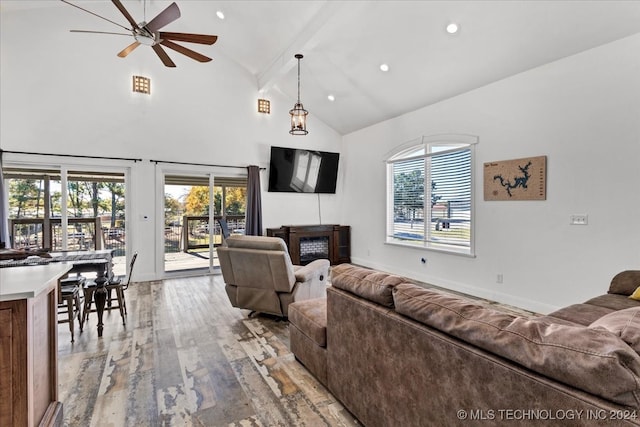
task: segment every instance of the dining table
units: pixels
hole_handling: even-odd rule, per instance
[[[112,267],[113,250],[107,249],[102,250],[84,251],[62,251],[50,252],[36,256],[30,256],[25,258],[5,260],[0,261],[0,268],[15,267],[26,267],[36,265],[42,265],[54,263],[67,263],[72,265],[69,274],[79,274],[89,272],[96,272],[96,277],[94,280],[97,288],[92,293],[96,308],[98,319],[98,337],[102,337],[104,327],[103,320],[103,316],[107,298],[107,293],[106,285],[113,276]]]

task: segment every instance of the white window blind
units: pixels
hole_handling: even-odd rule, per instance
[[[388,159],[387,220],[387,242],[467,254],[473,254],[472,224],[473,200],[472,184],[473,145],[467,141],[456,142],[454,138],[448,137],[440,141],[425,137],[421,143],[404,150]]]

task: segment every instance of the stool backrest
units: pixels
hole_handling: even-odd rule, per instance
[[[132,257],[130,262],[127,279],[126,284],[122,288],[127,289],[131,281],[132,273],[133,275],[133,270],[138,254],[139,253],[135,252]]]

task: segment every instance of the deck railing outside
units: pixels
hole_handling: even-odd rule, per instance
[[[184,216],[181,223],[173,222],[165,227],[165,252],[188,252],[194,250],[208,248],[210,240],[209,227],[209,216]],[[225,217],[231,233],[236,233],[243,234],[245,227],[245,219],[244,215],[229,215]],[[214,216],[214,228],[213,232],[214,246],[219,246],[222,242],[222,231],[217,220],[223,218],[222,216]]]
[[[122,275],[126,273],[127,261],[125,257],[126,232],[124,227],[103,227],[99,218],[68,218],[67,250],[85,250],[112,249],[114,253],[113,257],[115,274]],[[39,250],[46,249],[57,251],[62,250],[62,228],[60,218],[51,218],[47,221],[43,218],[10,219],[10,230],[12,237],[12,248],[19,249]],[[165,253],[177,253],[182,252],[198,256],[202,256],[202,251],[209,246],[208,223],[210,219],[206,216],[188,216],[179,221],[171,222],[165,228]],[[231,234],[243,234],[245,227],[245,218],[241,215],[233,216],[229,215],[225,217]],[[222,242],[222,232],[216,219],[223,218],[215,215],[214,231],[213,236],[215,246],[219,246]],[[170,270],[181,269],[174,266],[166,269]]]
[[[125,252],[125,229],[121,227],[103,227],[99,217],[92,217],[88,218],[68,218],[67,250],[91,250],[114,249],[114,256],[123,256]],[[51,218],[47,221],[43,218],[22,218],[18,219],[10,219],[10,230],[12,238],[12,248],[17,249],[49,249],[53,251],[62,250],[62,226],[60,218]]]
[[[100,218],[68,218],[67,250],[87,250],[114,249],[114,256],[123,256],[125,252],[125,242],[126,232],[124,227],[103,227]],[[10,229],[12,237],[12,247],[16,249],[49,249],[53,251],[58,251],[62,249],[62,227],[60,218],[51,218],[47,221],[43,218],[10,219]],[[188,252],[195,249],[207,248],[209,244],[209,216],[184,216],[181,223],[172,222],[165,227],[165,252]],[[245,223],[245,217],[240,215],[225,217],[231,233],[244,233]],[[222,244],[222,232],[217,221],[222,216],[215,216],[213,237],[215,246]]]
[[[125,244],[126,232],[124,227],[101,227],[100,218],[69,218],[68,222],[67,243],[67,250],[84,250],[111,249],[115,252],[113,257],[115,274],[122,275],[126,273],[127,261],[125,257]],[[42,218],[23,218],[10,220],[10,231],[12,235],[12,247],[16,249],[25,249],[36,250],[49,249],[54,251],[62,250],[62,230],[60,218],[52,218],[47,221]],[[208,225],[208,216],[188,216],[180,221],[172,222],[165,227],[165,254],[182,252],[200,257],[209,244]],[[244,234],[245,216],[226,216],[230,232]],[[222,234],[217,219],[222,218],[216,215],[213,238],[215,247],[222,243]],[[166,271],[180,269],[178,261],[178,266],[169,267],[165,266]]]

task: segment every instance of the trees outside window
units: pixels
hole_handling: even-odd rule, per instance
[[[69,226],[66,246],[62,240],[61,220],[63,212],[61,204],[62,197],[61,176],[60,170],[4,168],[4,177],[9,187],[9,215],[13,240],[13,247],[46,248],[57,250],[64,248],[76,250],[94,249],[114,246],[117,255],[124,254],[125,186],[123,173],[108,173],[67,171],[67,219]]]

